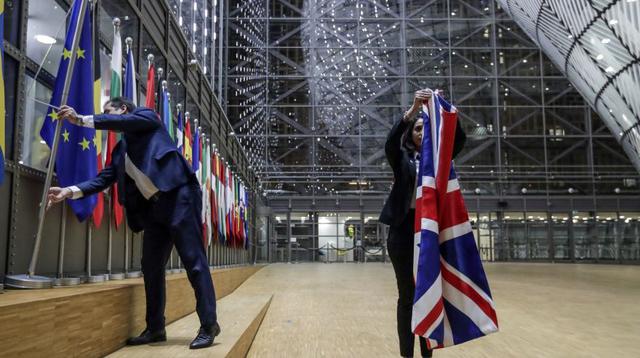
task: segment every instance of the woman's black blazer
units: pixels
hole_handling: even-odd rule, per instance
[[[413,153],[408,153],[402,146],[402,137],[408,125],[401,117],[393,126],[388,136],[385,146],[385,152],[388,161],[393,170],[394,176],[394,180],[390,194],[384,206],[378,221],[391,226],[398,226],[403,223],[410,208],[416,178],[416,170]],[[458,121],[456,129],[453,153],[454,158],[462,149],[466,140],[466,136]]]

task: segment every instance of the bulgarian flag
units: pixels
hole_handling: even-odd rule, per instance
[[[111,63],[111,75],[110,98],[114,98],[122,96],[122,44],[119,25],[120,23],[118,19],[114,19],[114,34]],[[117,186],[113,185],[111,189],[111,203],[113,207],[114,221],[115,221],[116,229],[118,229],[123,220],[124,214],[123,207],[119,204]],[[113,131],[109,131],[107,141],[107,149],[105,165],[110,165],[112,158],[112,153],[118,141],[118,135]]]

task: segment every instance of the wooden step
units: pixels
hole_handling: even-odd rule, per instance
[[[222,330],[220,335],[216,337],[213,346],[204,349],[190,350],[189,345],[192,339],[196,336],[199,326],[198,316],[194,313],[171,324],[166,327],[167,335],[167,341],[149,345],[125,347],[107,357],[114,358],[119,358],[196,357],[245,357],[272,300],[272,295],[258,294],[248,294],[237,291],[218,301],[217,310],[219,322]]]
[[[139,334],[145,327],[145,300],[143,280],[140,278],[42,290],[6,290],[0,297],[0,356],[43,357],[67,357],[71,356],[94,357],[104,356],[123,347],[128,337]],[[166,322],[170,323],[189,315],[195,310],[195,298],[186,274],[167,275],[167,300],[165,314]],[[221,269],[213,269],[212,274],[218,300],[230,294],[263,266],[256,265]],[[191,334],[195,336],[198,326],[194,325]]]

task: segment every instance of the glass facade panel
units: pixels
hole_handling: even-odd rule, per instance
[[[5,122],[5,144],[4,151],[5,160],[9,159],[14,160],[14,154],[13,145],[16,134],[15,130],[17,126],[17,122],[9,120],[16,117],[16,103],[18,95],[18,91],[19,85],[18,81],[19,75],[18,62],[6,54],[4,54],[3,63],[4,67],[3,69],[4,73],[5,95],[6,116],[7,120]]]
[[[28,100],[25,107],[25,119],[22,142],[20,163],[27,166],[44,171],[46,169],[50,154],[50,149],[39,134],[44,120],[44,116],[47,114],[48,106],[40,102],[48,103],[52,95],[52,90],[38,81],[35,81],[32,76],[26,76],[24,85],[27,90],[27,97],[34,98],[38,101]]]
[[[19,41],[21,33],[21,22],[20,24],[21,9],[23,2],[21,1],[5,1],[4,16],[4,38],[10,43],[14,46],[20,47]]]
[[[569,213],[552,213],[551,217],[552,239],[554,247],[553,252],[553,258],[556,260],[566,260],[570,258],[570,232]]]
[[[38,64],[41,64],[46,71],[55,76],[57,72],[62,53],[67,22],[66,19],[66,8],[62,8],[57,1],[53,0],[29,1],[29,20],[27,23],[27,42],[26,53],[29,58]]]

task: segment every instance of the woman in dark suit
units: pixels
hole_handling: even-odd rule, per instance
[[[399,339],[401,357],[413,357],[415,336],[411,329],[411,320],[415,286],[413,275],[415,198],[416,197],[417,173],[422,142],[423,120],[417,116],[422,107],[423,102],[431,98],[432,90],[420,90],[415,93],[412,107],[393,126],[388,136],[385,146],[386,157],[394,173],[394,181],[391,191],[378,221],[390,225],[387,249],[394,268],[398,289],[399,298],[397,304],[397,327]],[[466,136],[458,124],[456,131],[454,150],[454,157],[462,149]],[[419,338],[422,357],[432,357],[432,351],[428,349],[424,337]]]

